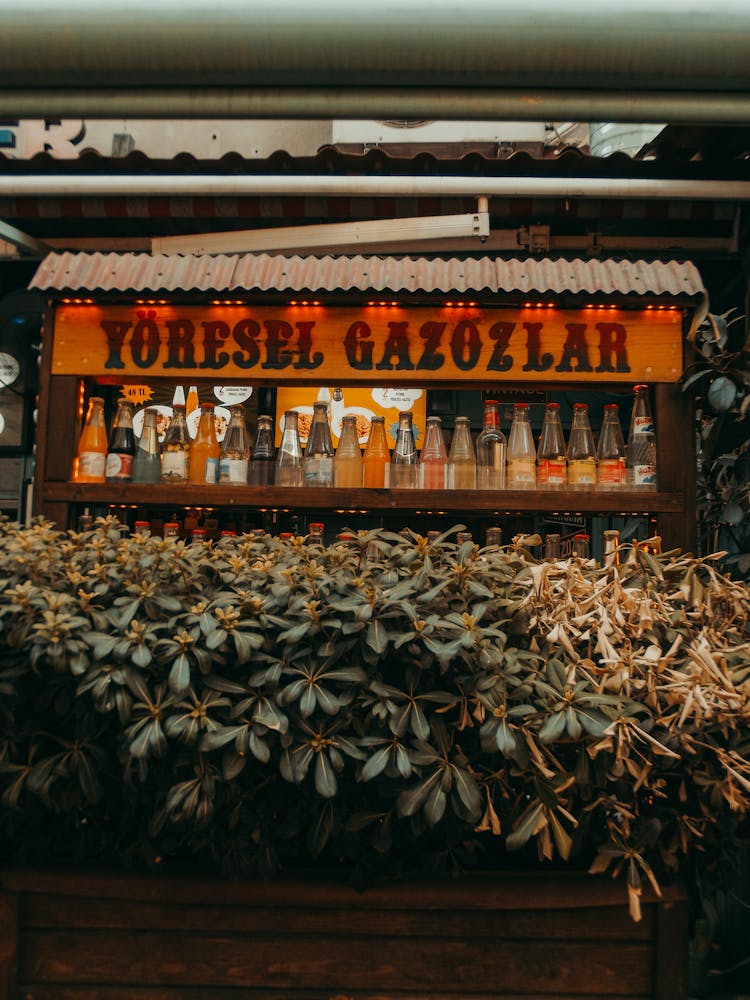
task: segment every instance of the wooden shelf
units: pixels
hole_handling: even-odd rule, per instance
[[[43,499],[48,502],[75,502],[89,504],[117,504],[163,506],[251,507],[256,509],[341,510],[348,512],[397,511],[445,513],[520,512],[535,511],[597,513],[682,513],[685,509],[684,495],[643,489],[613,490],[507,490],[501,491],[395,490],[328,488],[248,487],[147,484],[85,484],[47,481],[42,487]]]

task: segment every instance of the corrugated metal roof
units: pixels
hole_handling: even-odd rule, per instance
[[[131,253],[51,253],[42,261],[28,288],[51,292],[117,292],[234,291],[238,290],[312,292],[351,290],[367,292],[419,292],[596,293],[667,297],[705,297],[705,290],[698,270],[691,262],[582,259],[577,260],[473,258],[432,259],[403,257],[351,256],[286,256],[265,254],[211,255],[154,255]]]

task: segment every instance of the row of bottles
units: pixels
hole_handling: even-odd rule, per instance
[[[230,421],[221,447],[216,437],[213,404],[202,404],[196,438],[189,438],[184,405],[176,404],[161,447],[158,440],[155,409],[145,409],[142,437],[135,443],[132,403],[120,400],[109,438],[106,433],[102,398],[91,397],[72,476],[77,482],[159,482],[205,484],[344,487],[490,490],[577,487],[656,486],[656,445],[646,386],[636,386],[627,448],[622,434],[617,403],[606,404],[598,445],[590,426],[587,403],[575,403],[570,435],[566,445],[557,402],[547,402],[538,446],[534,444],[527,403],[515,403],[508,440],[500,429],[499,402],[490,399],[484,402],[483,427],[474,444],[468,417],[456,417],[449,451],[446,447],[440,416],[428,417],[422,452],[416,451],[411,412],[400,412],[395,448],[389,452],[383,416],[373,416],[364,455],[360,448],[354,415],[344,414],[338,448],[334,451],[325,401],[315,402],[310,433],[303,453],[296,410],[286,411],[280,449],[275,453],[271,416],[260,415],[255,445],[251,450],[243,407],[235,406],[230,409]]]

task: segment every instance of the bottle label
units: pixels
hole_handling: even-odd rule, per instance
[[[219,483],[247,484],[248,459],[236,459],[222,458],[219,463]]]
[[[647,415],[636,415],[633,420],[633,434],[654,434],[655,431],[653,421],[651,417]]]
[[[304,467],[304,482],[306,486],[329,486],[333,484],[333,458],[324,456],[322,457],[313,457],[305,460]]]
[[[131,455],[116,453],[111,453],[106,456],[105,469],[105,478],[109,480],[130,480],[132,473],[133,456]]]
[[[510,459],[507,465],[507,480],[509,488],[524,487],[534,487],[536,483],[536,471],[535,462],[530,459]]]
[[[609,484],[621,484],[625,482],[625,472],[623,464],[620,458],[603,459],[598,462],[598,482]]]
[[[162,456],[161,463],[161,480],[186,481],[188,477],[188,453],[183,450],[179,451],[165,451]]]
[[[596,485],[597,477],[596,462],[592,459],[583,459],[581,460],[573,460],[568,462],[568,476],[570,485]]]
[[[106,456],[99,452],[84,452],[79,456],[78,469],[78,475],[88,477],[96,477],[100,478],[105,476],[106,462]]]
[[[656,467],[653,465],[635,465],[633,468],[633,485],[639,486],[643,485],[656,486]]]
[[[541,459],[538,464],[537,476],[539,485],[562,486],[566,485],[566,461],[563,459]]]
[[[205,463],[204,482],[207,484],[214,484],[217,482],[219,467],[219,462],[218,458],[214,458],[208,457]]]

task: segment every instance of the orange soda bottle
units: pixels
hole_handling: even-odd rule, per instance
[[[386,476],[390,463],[390,455],[385,430],[384,416],[376,415],[371,420],[369,436],[365,449],[363,460],[363,485],[368,488],[384,488],[386,484]]]
[[[92,483],[105,483],[106,458],[108,447],[108,440],[104,416],[104,400],[96,396],[89,399],[87,414],[80,436],[73,468],[73,480],[77,482]]]
[[[220,447],[217,439],[214,420],[214,404],[205,403],[200,406],[201,413],[196,436],[191,445],[189,456],[188,482],[192,484],[216,484],[218,477],[218,470],[220,454]]]

